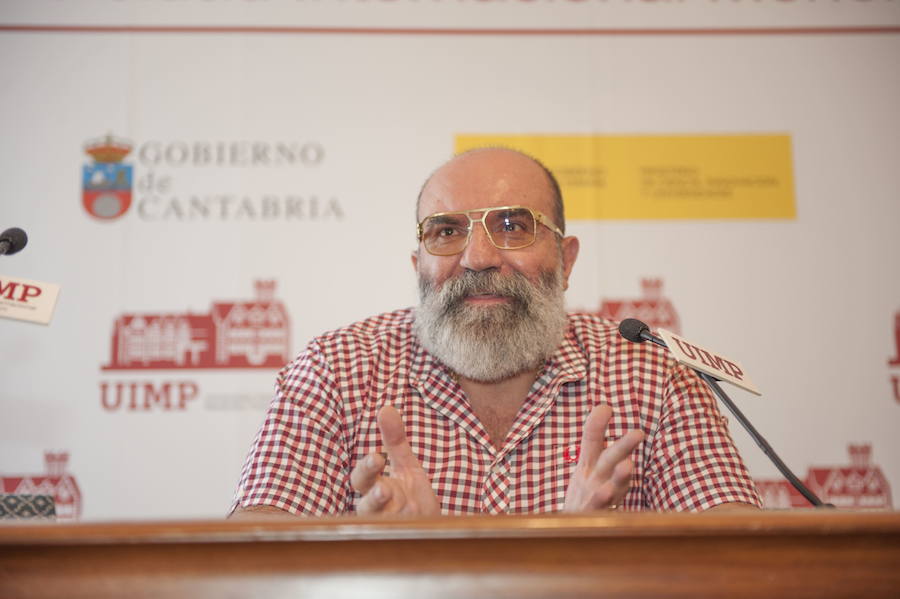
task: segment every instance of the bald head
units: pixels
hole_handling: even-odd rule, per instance
[[[564,233],[565,229],[564,207],[558,183],[551,171],[535,158],[521,152],[504,148],[478,148],[461,153],[437,169],[426,181],[420,191],[416,207],[416,218],[417,222],[429,214],[445,210],[434,206],[439,206],[448,199],[460,194],[473,198],[483,198],[482,206],[490,206],[495,198],[512,197],[508,204],[539,205]],[[422,213],[423,201],[428,204],[426,214]]]

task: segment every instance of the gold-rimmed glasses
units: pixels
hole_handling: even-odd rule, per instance
[[[417,238],[429,253],[440,256],[452,255],[462,252],[470,240],[474,224],[480,222],[492,244],[499,249],[520,249],[532,245],[536,238],[537,225],[542,224],[560,237],[564,236],[563,232],[545,215],[539,211],[523,206],[504,206],[453,212],[442,212],[429,215],[417,224]],[[481,213],[481,218],[472,218],[473,213]]]

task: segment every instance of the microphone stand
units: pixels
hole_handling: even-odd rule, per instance
[[[814,506],[818,508],[835,508],[833,504],[826,504],[801,481],[780,458],[775,451],[727,395],[718,383],[717,379],[706,373],[692,368],[711,389],[717,397],[729,410],[749,434],[752,439],[794,488],[799,492]],[[641,337],[667,349],[665,342],[646,331],[641,331]]]

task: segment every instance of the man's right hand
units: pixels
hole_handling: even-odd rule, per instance
[[[410,448],[400,414],[391,405],[380,408],[377,419],[384,448],[392,467],[390,477],[382,475],[387,462],[383,455],[376,453],[370,454],[357,463],[351,474],[351,486],[362,496],[357,505],[357,513],[361,515],[387,514],[440,515],[440,505],[427,475]]]

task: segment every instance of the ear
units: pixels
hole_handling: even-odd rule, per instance
[[[561,243],[562,247],[563,272],[564,278],[564,289],[568,289],[568,280],[577,258],[580,247],[579,239],[573,236],[563,238]]]
[[[411,260],[413,268],[416,273],[418,273],[417,263],[418,261],[418,250],[415,250],[411,252]]]

